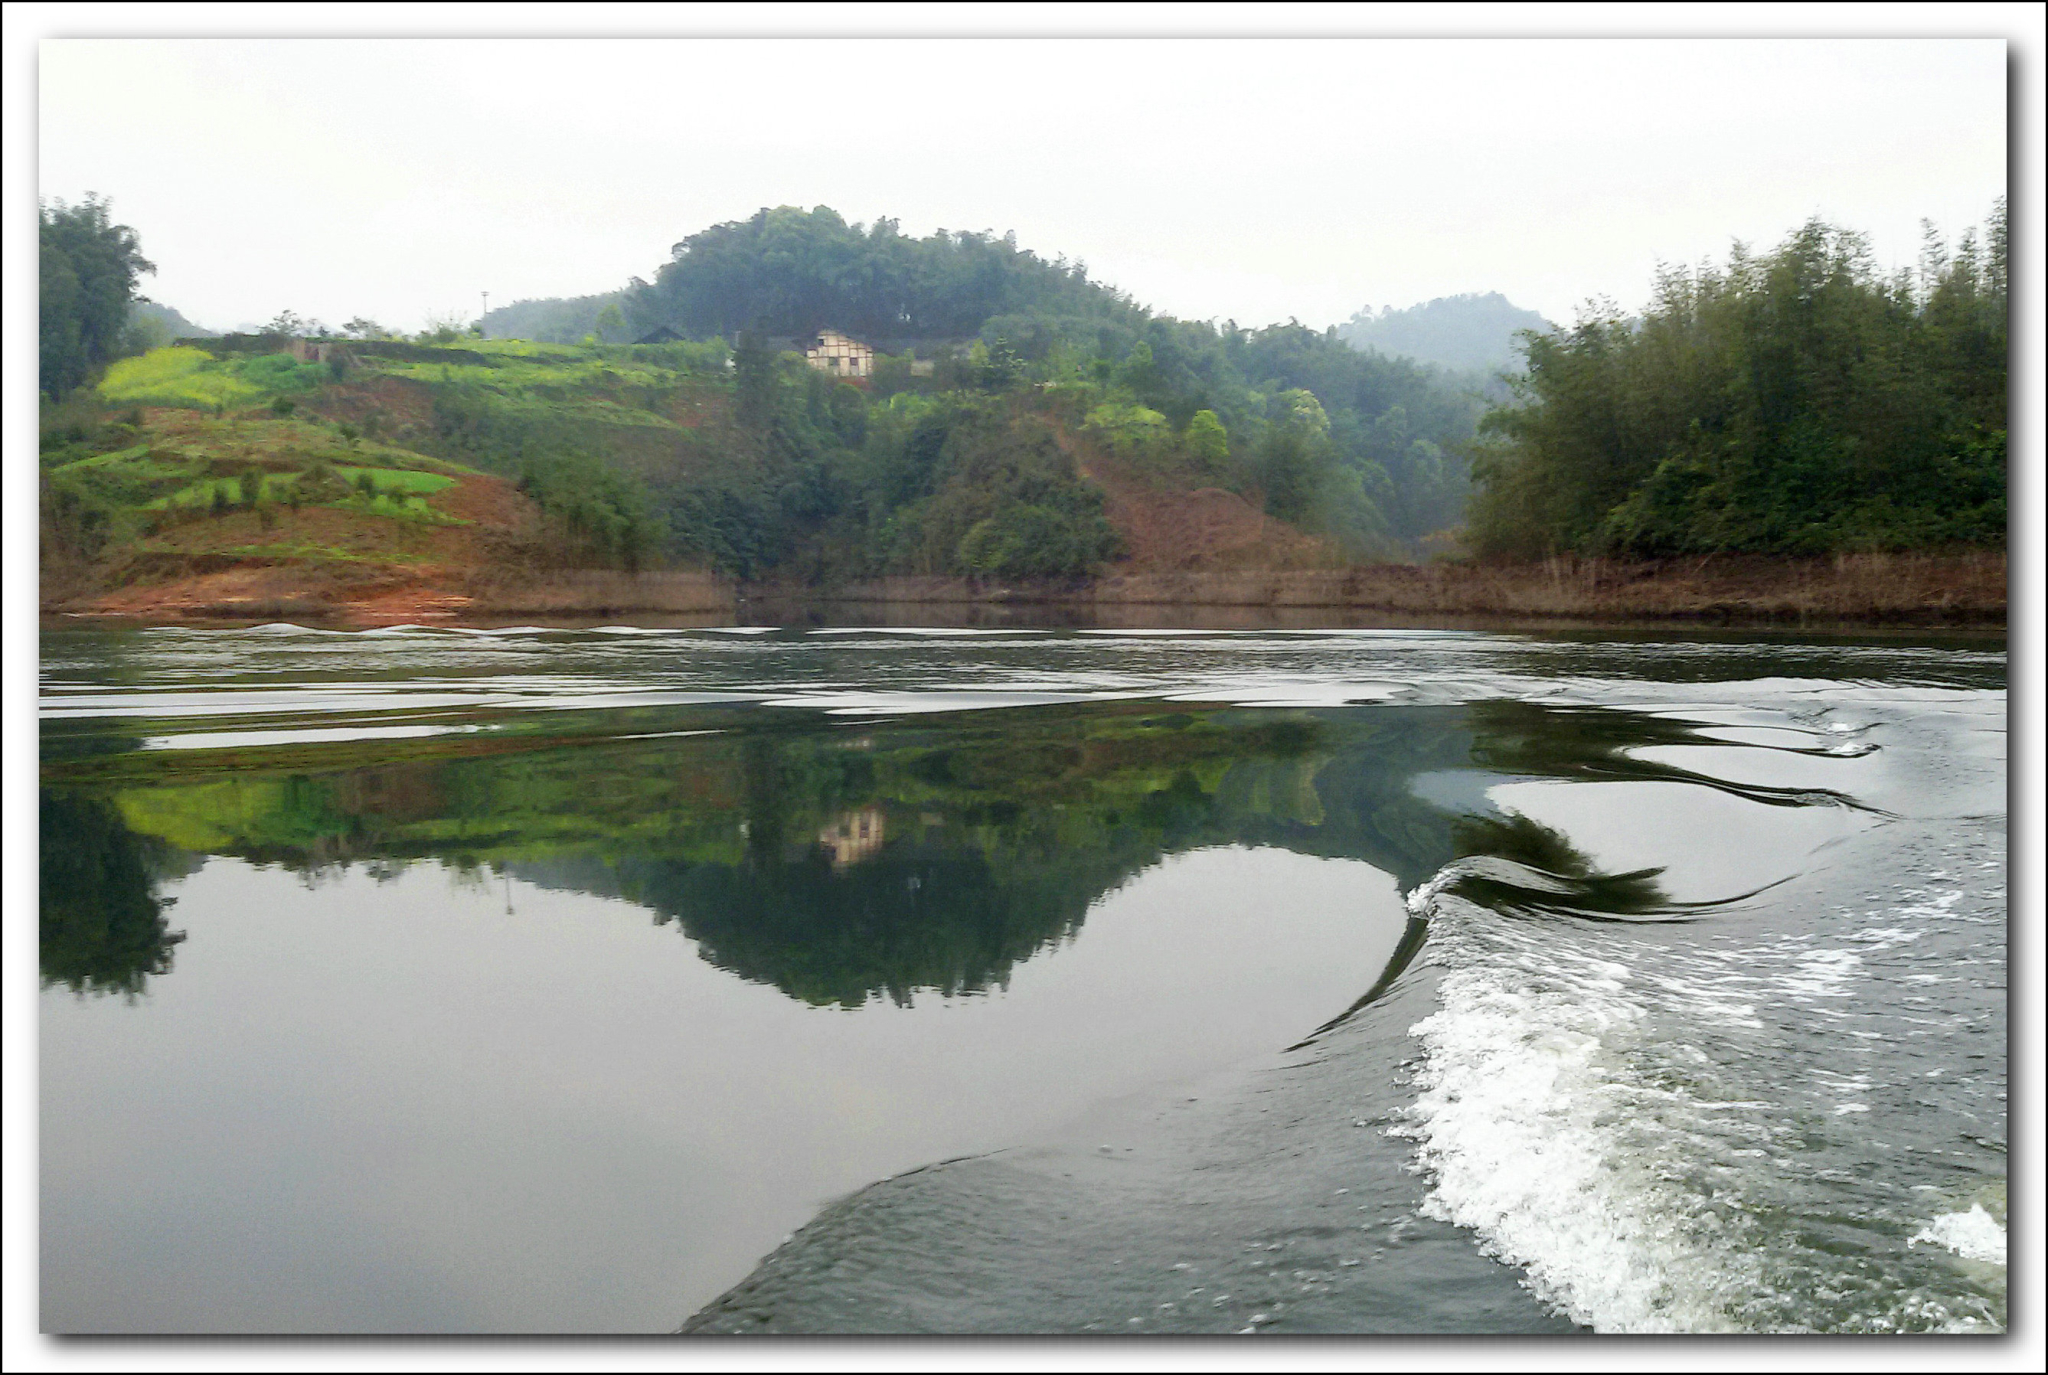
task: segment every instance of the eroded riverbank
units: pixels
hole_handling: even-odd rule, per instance
[[[985,623],[1004,618],[1051,625],[1236,624],[1247,626],[1577,626],[1647,624],[1749,626],[2002,628],[2006,624],[2008,563],[2004,553],[1870,554],[1799,560],[1745,556],[1632,563],[1563,559],[1528,565],[1386,565],[1266,572],[1113,572],[1092,580],[1040,584],[946,577],[892,577],[836,584],[738,583],[702,572],[573,570],[542,576],[504,572],[348,583],[286,567],[229,568],[94,594],[46,597],[44,611],[55,616],[158,624],[290,620],[349,626],[429,623],[482,626],[516,616],[559,620],[689,618],[696,624]]]

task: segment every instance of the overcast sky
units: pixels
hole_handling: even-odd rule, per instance
[[[1592,295],[1640,305],[1656,264],[1723,257],[1732,238],[1768,246],[1813,214],[1869,232],[1881,263],[1912,262],[1923,217],[1953,234],[1982,220],[2006,186],[2006,44],[1985,39],[549,40],[43,40],[39,51],[39,191],[46,198],[103,193],[160,269],[143,289],[212,329],[265,320],[284,307],[337,324],[357,314],[413,329],[432,311],[474,315],[479,302],[606,291],[655,270],[682,236],[771,204],[830,205],[852,221],[894,216],[910,234],[937,228],[1007,230],[1046,257],[1064,253],[1158,310],[1188,318],[1337,323],[1359,309],[1492,289],[1564,323]]]

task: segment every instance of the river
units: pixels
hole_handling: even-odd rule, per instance
[[[2002,640],[1618,633],[650,627],[330,630],[274,627],[46,630],[41,663],[40,1199],[42,1328],[52,1332],[2000,1332],[2006,1324],[2006,658]]]

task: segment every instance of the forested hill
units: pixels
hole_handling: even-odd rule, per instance
[[[1489,373],[1520,368],[1523,355],[1518,333],[1527,330],[1546,335],[1557,328],[1539,313],[1517,307],[1498,292],[1441,297],[1403,310],[1364,308],[1338,329],[1338,335],[1355,348],[1375,350],[1457,370]]]
[[[940,230],[922,239],[903,236],[896,221],[880,218],[870,226],[848,225],[833,209],[764,208],[747,220],[715,225],[676,243],[651,284],[635,280],[625,299],[628,321],[636,330],[666,325],[686,335],[728,334],[747,327],[780,336],[828,325],[873,342],[968,337],[1011,315],[1041,321],[1140,323],[1147,313],[1119,292],[1089,279],[1085,264],[1058,258],[1048,261],[1016,244],[1015,236]]]
[[[481,319],[482,331],[489,338],[518,339],[544,343],[574,344],[593,336],[601,341],[617,343],[639,335],[628,335],[622,316],[600,322],[608,307],[619,306],[624,292],[615,291],[579,297],[524,299],[492,310]]]
[[[678,242],[651,281],[636,278],[615,296],[518,303],[485,317],[484,332],[606,344],[640,338],[663,327],[692,341],[737,340],[741,330],[776,339],[830,326],[872,344],[885,356],[860,408],[887,400],[896,416],[941,402],[949,411],[978,397],[1010,393],[1027,409],[1061,417],[1063,432],[1116,468],[1141,469],[1155,486],[1235,489],[1268,515],[1327,541],[1334,556],[1408,557],[1421,538],[1458,522],[1467,490],[1461,450],[1474,435],[1480,400],[1412,362],[1351,350],[1335,334],[1290,323],[1256,330],[1162,316],[1089,276],[1085,265],[1018,247],[1014,235],[939,231],[922,238],[905,236],[893,220],[851,225],[830,208],[779,207],[702,230]],[[781,437],[844,476],[829,452],[850,438],[819,425],[800,441],[787,423]],[[909,380],[911,357],[937,366],[931,380]],[[878,428],[898,434],[899,419]]]
[[[871,226],[849,223],[827,206],[810,210],[784,206],[702,230],[678,242],[650,282],[636,277],[621,291],[574,298],[520,301],[491,312],[482,320],[487,335],[573,343],[594,332],[610,343],[665,327],[689,338],[732,337],[745,328],[785,337],[827,325],[880,346],[908,340],[962,340],[982,334],[993,320],[999,333],[1008,317],[1069,323],[1142,321],[1148,313],[1115,290],[1088,278],[1085,263],[1046,259],[1017,246],[1014,234],[938,231],[922,239],[904,236],[895,221],[880,218]],[[609,329],[598,324],[600,313],[615,302],[624,312]]]

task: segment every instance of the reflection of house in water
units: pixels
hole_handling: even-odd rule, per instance
[[[879,806],[871,805],[849,813],[819,832],[820,845],[832,852],[833,868],[841,868],[854,864],[875,854],[882,847],[885,825],[884,813]]]

